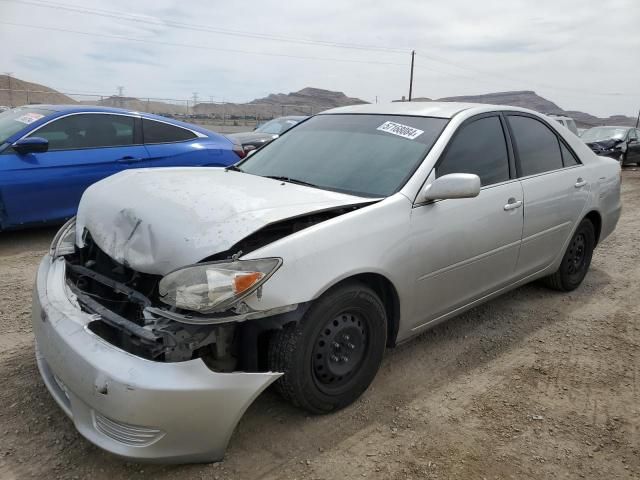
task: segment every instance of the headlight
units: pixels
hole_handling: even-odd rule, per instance
[[[159,283],[159,291],[160,299],[165,303],[182,309],[204,313],[224,310],[256,290],[275,272],[282,262],[278,257],[254,260],[239,260],[224,262],[206,263],[187,267],[171,272],[161,279]]]
[[[74,216],[73,218],[66,222],[56,234],[52,242],[50,249],[50,254],[53,258],[74,253],[75,249],[75,234],[76,220]]]

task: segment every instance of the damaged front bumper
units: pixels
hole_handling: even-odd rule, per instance
[[[282,373],[220,373],[210,370],[201,359],[170,363],[155,362],[132,355],[110,344],[90,331],[86,326],[96,317],[80,310],[66,284],[64,259],[52,260],[47,254],[40,264],[34,289],[32,318],[36,344],[37,363],[46,386],[58,404],[73,421],[78,431],[92,443],[114,454],[134,460],[180,463],[185,462],[205,462],[221,460],[235,426],[247,408],[262,391],[279,377]]]

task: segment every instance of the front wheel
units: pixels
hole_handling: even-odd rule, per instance
[[[357,399],[367,388],[375,376],[381,363],[386,344],[387,320],[384,306],[375,292],[364,284],[353,282],[333,288],[316,300],[298,323],[285,325],[281,330],[275,332],[269,343],[268,356],[271,371],[285,372],[283,376],[275,383],[275,387],[284,398],[312,413],[326,413],[345,407]]]
[[[620,153],[618,160],[621,166],[624,166],[626,162],[626,153]]]
[[[593,251],[595,247],[595,230],[591,221],[587,219],[583,219],[579,225],[572,238],[563,257],[562,262],[558,270],[553,274],[544,279],[545,284],[551,288],[562,291],[571,291],[578,287],[582,282],[587,273],[591,262]]]

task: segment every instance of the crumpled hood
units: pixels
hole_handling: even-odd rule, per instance
[[[603,140],[592,142],[588,142],[587,145],[595,152],[612,149],[617,145],[624,141],[620,139],[606,139],[608,140]]]
[[[311,212],[343,206],[370,202],[370,199],[293,184],[220,168],[164,168],[132,170],[122,172],[96,183],[86,190],[79,205],[76,226],[76,244],[83,247],[82,235],[85,228],[89,231],[94,242],[113,259],[140,272],[163,275],[173,270],[199,261],[211,255],[228,249],[250,234],[271,223]]]

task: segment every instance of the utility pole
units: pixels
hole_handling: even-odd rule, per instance
[[[640,123],[640,111],[639,109],[638,116],[636,122],[635,128],[636,127],[637,129]]]
[[[123,102],[123,98],[124,86],[117,86],[118,96],[118,105],[122,108],[124,104]]]
[[[411,64],[410,77],[409,94],[408,101],[411,102],[412,100],[412,92],[413,82],[414,68],[415,50],[412,50],[411,57]]]
[[[195,114],[195,109],[196,105],[198,102],[198,92],[193,92],[192,95],[193,106],[192,107],[192,114]]]
[[[376,94],[375,99],[375,104],[379,103],[378,102],[378,97]]]
[[[11,72],[5,72],[8,78],[9,99],[9,106],[11,107],[15,106],[13,105],[12,86],[11,81],[13,73]]]

